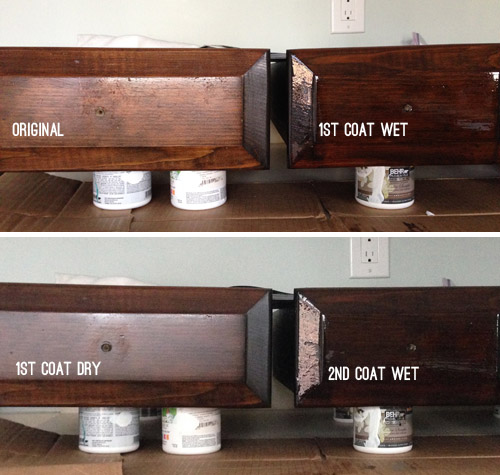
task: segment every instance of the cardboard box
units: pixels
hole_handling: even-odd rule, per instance
[[[423,180],[416,183],[416,203],[409,208],[398,210],[378,210],[365,207],[354,200],[354,184],[350,182],[289,183],[246,183],[228,185],[228,202],[221,207],[204,211],[189,211],[177,209],[170,204],[170,193],[168,184],[155,184],[151,203],[135,210],[109,211],[96,208],[92,203],[92,184],[41,173],[5,173],[0,178],[0,231],[105,232],[321,232],[369,232],[468,231],[479,232],[500,231],[500,179],[463,179]]]
[[[224,473],[280,475],[285,474],[351,474],[356,473],[385,474],[418,473],[461,474],[497,474],[500,463],[500,436],[415,437],[413,450],[405,454],[376,456],[357,452],[352,447],[352,440],[347,438],[327,439],[223,440],[223,450],[213,454],[194,456],[168,455],[162,451],[160,438],[142,440],[140,449],[132,453],[120,455],[94,455],[78,451],[78,436],[61,436],[0,419],[0,475],[36,474],[41,475],[77,474],[82,475],[147,475],[166,473],[188,475],[200,474],[215,475]]]

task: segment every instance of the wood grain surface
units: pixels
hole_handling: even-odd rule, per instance
[[[289,50],[288,55],[288,79],[276,73],[273,90],[288,88],[290,108],[275,111],[278,128],[288,144],[289,165],[296,168],[385,165],[439,165],[493,163],[498,162],[500,45],[494,44],[450,45]],[[346,123],[366,124],[375,123],[372,136],[346,136],[343,129]],[[381,123],[407,123],[405,136],[384,137],[379,127]],[[319,123],[339,122],[336,136],[320,136]]]
[[[369,405],[393,404],[398,405],[473,405],[500,403],[500,389],[498,372],[500,301],[500,287],[425,288],[386,288],[300,289],[296,291],[296,322],[293,315],[288,315],[288,326],[295,327],[296,350],[296,404],[305,407]],[[406,367],[418,367],[415,378],[399,381],[393,377],[392,368]],[[378,369],[374,378],[356,380],[356,368],[376,368],[385,367],[382,380]],[[349,368],[349,379],[330,379],[330,368]],[[282,319],[281,326],[287,321]]]
[[[270,293],[262,289],[232,288],[142,287],[26,284],[0,284],[0,405],[39,405],[73,405],[85,400],[91,405],[110,404],[110,399],[123,390],[125,399],[114,401],[135,405],[156,405],[160,397],[174,405],[194,405],[248,406],[262,406],[270,403]],[[27,372],[19,372],[19,362],[35,362]],[[86,361],[91,371],[80,375],[79,370]]]
[[[268,166],[269,150],[269,54],[267,50],[223,49],[142,49],[84,48],[0,48],[0,169],[4,171],[48,170],[96,170],[111,169],[138,170],[264,168]],[[19,132],[17,124],[56,124],[61,135],[31,136]]]

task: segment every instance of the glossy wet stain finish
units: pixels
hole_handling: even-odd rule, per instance
[[[283,349],[281,358],[289,359],[287,365],[276,362],[277,375],[285,384],[294,386],[297,405],[303,407],[345,406],[390,404],[399,405],[473,405],[496,404],[500,403],[500,387],[498,370],[500,301],[500,287],[423,288],[313,288],[295,290],[295,309],[283,313],[276,323],[282,334],[277,336],[278,344]],[[294,378],[285,372],[294,366],[295,372]],[[275,353],[275,359],[281,356]]]
[[[279,83],[289,91],[289,108],[272,111],[278,128],[288,144],[290,167],[298,168],[385,165],[440,165],[494,163],[498,161],[500,44],[482,45],[456,45],[292,50],[287,53],[287,74],[274,74],[274,91]],[[403,133],[384,137],[381,124],[405,124]],[[336,134],[322,135],[321,124],[338,122]],[[350,135],[353,130],[349,124],[363,125],[367,133]],[[372,130],[368,132],[370,122]]]

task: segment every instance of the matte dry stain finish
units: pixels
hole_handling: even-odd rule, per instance
[[[266,289],[101,286],[22,284],[0,284],[0,394],[0,406],[25,405],[128,406],[257,407],[270,405],[270,293]]]
[[[147,147],[188,146],[209,146],[215,143],[225,146],[236,146],[242,142],[242,123],[241,78],[121,78],[117,77],[101,78],[4,78],[0,79],[0,89],[3,95],[16,105],[16,110],[0,109],[1,116],[10,118],[1,122],[2,147],[8,148],[57,146],[130,147],[139,145]],[[12,132],[13,125],[21,121],[29,123],[57,122],[65,136],[57,138],[42,136],[15,136]],[[174,112],[183,109],[182,114]]]

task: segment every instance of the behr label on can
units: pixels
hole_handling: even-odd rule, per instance
[[[414,174],[414,167],[356,167],[355,194],[355,198],[359,203],[369,207],[383,209],[399,209],[411,206],[414,202],[414,191],[415,187]]]
[[[354,422],[354,430],[353,445],[355,449],[360,451],[374,454],[381,453],[401,453],[406,452],[412,449],[413,441],[413,434],[412,411],[412,407],[355,407],[353,416]]]

